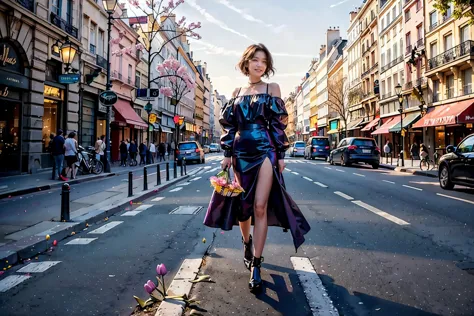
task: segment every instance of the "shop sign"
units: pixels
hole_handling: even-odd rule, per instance
[[[432,118],[426,118],[424,121],[424,126],[434,126],[447,125],[451,125],[456,123],[456,119],[455,115],[451,115],[447,116]]]
[[[157,119],[157,115],[155,113],[151,113],[149,116],[149,122],[150,124],[154,124],[155,123]]]
[[[28,89],[29,87],[29,80],[25,76],[8,72],[2,72],[0,69],[0,84],[15,88],[24,89]]]
[[[80,75],[78,74],[61,74],[63,75],[59,75],[59,83],[64,84],[73,84],[78,83],[80,79]]]
[[[107,111],[107,107],[100,103],[99,103],[98,107],[98,111],[104,113],[108,112]]]
[[[8,87],[4,86],[6,87],[0,87],[0,97],[6,97],[10,94],[9,93]]]
[[[13,71],[21,73],[21,66],[19,62],[18,64],[18,59],[17,54],[13,46],[12,46],[8,43],[3,43],[0,47],[0,66],[11,71]]]
[[[115,92],[108,90],[103,92],[102,92],[99,97],[100,102],[104,105],[107,106],[111,106],[115,104],[117,102],[118,98],[117,94]]]

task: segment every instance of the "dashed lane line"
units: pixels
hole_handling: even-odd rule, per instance
[[[108,223],[88,233],[89,234],[103,234],[113,228],[123,223],[123,221],[112,221]]]
[[[351,202],[353,203],[368,210],[369,211],[397,224],[403,226],[410,225],[409,223],[399,218],[385,212],[381,210],[363,202],[358,200],[354,201]]]
[[[361,177],[365,177],[365,175],[360,174],[356,173],[352,173],[355,175]]]
[[[299,175],[299,173],[297,172],[292,172],[292,174]]]
[[[128,211],[124,213],[120,216],[135,216],[140,213],[142,212],[140,211]]]
[[[183,183],[178,183],[177,186],[186,186],[192,184],[189,182],[181,182]]]
[[[291,170],[287,168],[285,168],[286,171],[291,172]]]
[[[166,197],[157,197],[151,200],[153,202],[158,202],[164,199]]]
[[[313,183],[319,186],[324,188],[328,188],[329,187],[319,182],[315,182]]]
[[[189,180],[190,181],[196,181],[202,178],[203,177],[196,177]]]
[[[308,303],[313,315],[324,316],[330,316],[338,314],[322,283],[309,258],[303,257],[291,257],[290,260],[302,286]]]
[[[20,273],[40,273],[44,272],[50,268],[60,263],[62,261],[46,261],[42,262],[34,262],[27,265],[16,272]]]
[[[333,192],[337,195],[338,195],[348,200],[353,200],[353,197],[350,196],[346,194],[339,191],[338,191]]]
[[[330,167],[324,167],[325,169],[332,170],[332,168]]]
[[[395,182],[387,180],[381,180],[384,182],[392,184],[395,184]]]
[[[423,189],[407,185],[401,185],[407,188],[414,189],[414,190],[423,191]]]
[[[144,204],[142,205],[141,205],[134,210],[136,211],[144,211],[154,206],[153,204]]]
[[[65,244],[66,245],[86,245],[99,238],[76,238]]]
[[[304,176],[303,178],[307,180],[312,182],[313,180],[311,178]]]
[[[179,187],[175,188],[169,191],[170,192],[175,192],[179,191],[183,189],[183,187]]]
[[[343,172],[344,173],[346,171],[339,169],[334,169],[339,172]]]
[[[460,198],[447,195],[446,195],[439,193],[435,193],[439,196],[440,196],[456,200],[472,204],[474,204],[474,201],[472,201]]]
[[[5,292],[16,286],[26,280],[30,278],[30,276],[26,275],[11,275],[1,280],[0,281],[0,292]]]

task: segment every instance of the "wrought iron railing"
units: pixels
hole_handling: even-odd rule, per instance
[[[99,55],[96,55],[96,64],[102,68],[105,69],[107,68],[107,60],[103,57]]]
[[[412,45],[411,44],[407,46],[406,49],[406,55],[407,55],[411,54],[412,50]]]
[[[461,57],[469,55],[474,55],[474,41],[468,40],[450,49],[439,55],[428,60],[428,71],[432,70],[441,66],[452,62]]]
[[[382,100],[385,99],[386,99],[392,96],[392,92],[388,92],[382,95]]]
[[[51,12],[50,18],[50,22],[67,33],[76,38],[78,38],[78,30],[76,27],[72,26],[72,24],[62,19],[57,15],[55,13]]]
[[[404,84],[404,90],[409,90],[413,88],[413,82],[411,81]]]
[[[391,27],[394,23],[401,15],[401,13],[400,13],[395,17],[394,17],[392,21],[384,28],[383,29],[380,33],[381,34],[386,30]]]
[[[90,44],[90,52],[93,54],[97,53],[96,52],[96,46],[92,44]]]
[[[389,69],[394,66],[403,61],[403,58],[404,57],[400,56],[398,57],[393,60],[388,64],[382,67],[381,72],[383,72]]]
[[[17,0],[17,2],[25,8],[34,13],[34,8],[35,0]]]
[[[404,6],[405,6],[411,3],[413,0],[405,0],[404,2]]]

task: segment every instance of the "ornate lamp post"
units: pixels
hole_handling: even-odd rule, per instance
[[[398,110],[400,114],[400,148],[401,162],[401,166],[404,167],[404,154],[403,150],[404,146],[404,139],[403,118],[403,95],[401,94],[402,88],[400,84],[399,82],[395,88],[399,103],[399,108]]]

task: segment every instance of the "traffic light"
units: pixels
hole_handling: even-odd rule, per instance
[[[98,77],[98,76],[102,70],[101,68],[97,68],[90,74],[86,74],[85,76],[85,80],[87,84],[87,85],[91,85],[95,78]]]

